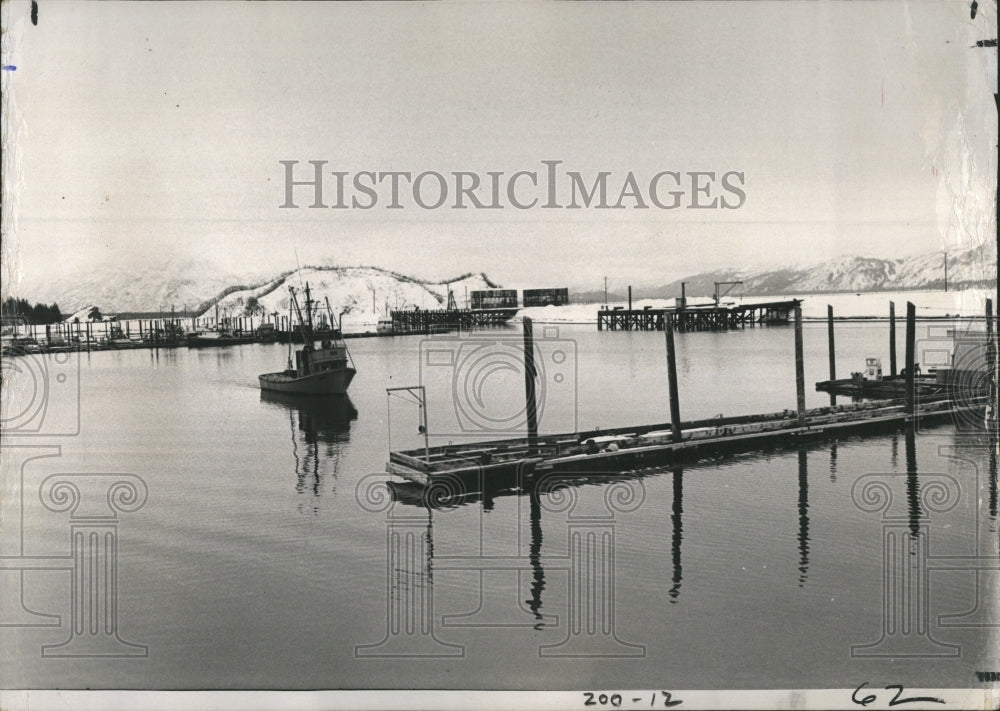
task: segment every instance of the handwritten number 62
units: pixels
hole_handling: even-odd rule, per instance
[[[916,697],[900,698],[903,692],[903,685],[899,684],[893,684],[883,687],[887,690],[896,690],[895,696],[887,703],[890,707],[904,704],[917,702],[946,703],[943,699],[932,697]],[[864,707],[876,700],[876,694],[868,694],[862,698],[858,698],[857,694],[863,687],[867,686],[868,682],[864,682],[855,689],[851,698],[854,703]]]

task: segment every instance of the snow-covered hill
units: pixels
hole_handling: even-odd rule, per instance
[[[345,322],[354,325],[373,325],[391,309],[437,309],[447,307],[448,289],[452,290],[458,307],[465,307],[467,292],[496,287],[483,273],[466,275],[450,281],[432,283],[373,267],[304,267],[251,288],[227,289],[218,301],[207,306],[206,310],[213,312],[217,304],[220,315],[241,316],[251,312],[284,315],[288,314],[290,298],[289,287],[294,287],[298,293],[299,306],[303,306],[303,291],[306,284],[310,287],[312,298],[322,305],[328,300],[335,315],[343,313]]]

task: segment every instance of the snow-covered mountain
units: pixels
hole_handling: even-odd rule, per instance
[[[39,283],[26,297],[32,302],[57,303],[64,314],[97,305],[103,313],[170,311],[172,306],[178,311],[194,309],[233,285],[245,284],[254,285],[266,279],[266,275],[235,274],[216,264],[211,264],[202,259],[179,257],[158,262],[136,263],[115,263],[82,272],[72,280],[58,279]]]
[[[216,305],[236,316],[254,305],[254,298],[267,313],[288,313],[288,285],[299,287],[309,282],[317,299],[329,298],[331,307],[374,323],[387,309],[444,308],[450,287],[460,308],[464,306],[466,291],[498,287],[482,272],[435,283],[373,267],[324,265],[266,273],[235,273],[201,259],[177,259],[147,267],[110,265],[72,280],[54,280],[24,296],[33,302],[58,303],[65,314],[96,305],[105,314],[171,310],[204,313]],[[891,291],[942,288],[944,280],[944,253],[933,252],[900,259],[881,259],[849,255],[809,266],[708,271],[684,278],[689,296],[711,296],[716,281],[743,281],[737,292],[750,295]],[[950,289],[996,286],[996,242],[948,253],[948,279]],[[680,280],[657,287],[637,287],[636,295],[651,298],[671,298],[680,294]],[[603,293],[572,292],[571,301],[603,301]]]
[[[748,295],[889,291],[942,288],[944,284],[944,252],[931,252],[900,259],[885,259],[851,256],[844,256],[809,266],[756,271],[731,269],[699,273],[651,290],[642,289],[642,294],[654,298],[669,298],[680,294],[680,281],[686,282],[688,296],[706,296],[714,294],[714,282],[742,281],[739,292]],[[997,277],[996,242],[948,253],[948,288],[957,289],[995,285]]]

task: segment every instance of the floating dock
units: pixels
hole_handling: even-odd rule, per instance
[[[893,430],[917,418],[922,421],[946,420],[961,412],[984,408],[985,401],[960,405],[945,399],[921,404],[915,415],[906,414],[904,405],[896,401],[880,401],[808,410],[802,425],[794,411],[742,417],[716,418],[683,423],[677,438],[668,423],[541,436],[536,439],[529,437],[391,452],[386,472],[426,487],[445,486],[456,477],[463,482],[488,480],[494,484],[508,480],[529,482],[536,476],[553,472],[597,473],[622,471],[701,459],[744,451],[772,449],[801,443],[804,439],[836,437],[854,433]]]

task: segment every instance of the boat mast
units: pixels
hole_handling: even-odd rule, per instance
[[[306,332],[300,308],[297,302],[294,289],[293,287],[289,287],[291,295],[292,303],[298,316],[300,332],[302,336],[304,345],[312,343],[311,338],[308,337]],[[307,288],[307,297],[308,295],[308,285]]]
[[[312,306],[313,302],[311,298],[309,285],[307,281],[305,287],[306,301],[305,301],[307,316],[307,328],[309,343],[311,344],[314,339],[313,334]]]
[[[287,361],[287,370],[293,370],[292,361],[292,336],[291,338],[292,330],[293,308],[294,288],[289,286],[289,288],[293,298],[289,301],[289,321]],[[275,317],[277,320],[277,315],[275,312]]]
[[[331,307],[329,301],[328,296],[324,296],[325,301],[328,313],[331,329],[332,330],[340,331],[342,334],[341,328],[341,324],[337,322],[334,318]]]
[[[337,334],[337,340],[338,344],[342,343],[348,359],[352,367],[356,367],[354,364],[353,359],[350,353],[343,335],[342,326],[342,318],[335,322],[331,307],[327,296],[324,296],[332,329],[335,327],[334,333]]]

